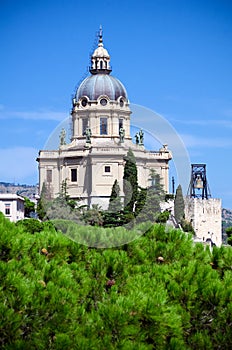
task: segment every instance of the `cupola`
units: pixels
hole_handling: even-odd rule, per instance
[[[90,69],[90,73],[94,75],[97,74],[110,74],[111,70],[110,65],[110,57],[108,51],[104,48],[102,34],[102,27],[100,27],[99,35],[99,39],[98,46],[95,50],[91,58],[92,65]]]

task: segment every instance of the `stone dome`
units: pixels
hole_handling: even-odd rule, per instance
[[[111,100],[117,100],[121,96],[127,100],[127,93],[125,88],[121,82],[113,76],[106,74],[97,74],[85,78],[78,88],[76,94],[76,99],[77,101],[81,98],[85,96],[92,100],[97,100],[101,95],[105,95]]]

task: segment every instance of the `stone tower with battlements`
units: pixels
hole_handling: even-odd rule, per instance
[[[195,232],[195,241],[208,242],[214,244],[217,246],[221,246],[222,242],[222,229],[221,206],[221,199],[211,198],[211,196],[208,184],[206,173],[206,164],[192,164],[190,185],[187,197],[185,199],[185,219],[191,223]]]

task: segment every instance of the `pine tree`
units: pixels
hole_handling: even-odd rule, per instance
[[[184,208],[185,208],[183,195],[182,190],[182,189],[181,185],[178,185],[176,192],[175,198],[174,201],[174,214],[175,218],[178,223],[182,223],[181,222],[184,218]]]
[[[103,224],[104,219],[103,216],[102,209],[98,204],[94,204],[93,203],[92,208],[87,209],[83,214],[83,218],[86,223],[86,224],[94,226],[102,226]]]
[[[110,197],[108,211],[115,213],[120,211],[121,209],[120,189],[120,188],[117,180],[115,180],[113,185],[112,188],[111,195]]]
[[[1,279],[0,300],[1,324],[0,343],[2,349],[141,349],[176,349],[181,350],[190,349],[232,349],[231,326],[231,295],[232,273],[231,267],[232,251],[230,247],[214,247],[212,252],[201,244],[193,244],[191,236],[185,234],[180,230],[168,229],[161,225],[153,225],[138,239],[114,249],[92,249],[71,239],[49,224],[27,219],[22,223],[13,224],[0,213],[0,257]],[[100,247],[102,238],[116,242],[115,238],[124,236],[126,232],[129,238],[132,232],[124,228],[106,229],[99,227],[74,226],[78,228],[75,234],[87,235],[87,240]]]
[[[227,243],[230,245],[232,245],[232,227],[228,227],[226,230],[227,239]]]
[[[30,200],[29,198],[25,197],[24,198],[24,213],[25,217],[31,217],[35,212],[35,203]]]
[[[125,166],[124,169],[123,184],[124,198],[124,208],[125,212],[133,213],[134,212],[135,204],[137,200],[138,190],[137,169],[135,156],[134,155],[131,149],[129,149],[124,159],[126,160]]]

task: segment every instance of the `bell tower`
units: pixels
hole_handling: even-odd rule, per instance
[[[190,184],[188,192],[188,195],[192,198],[198,198],[207,199],[211,197],[210,191],[207,180],[206,173],[206,164],[192,164],[191,167],[191,177]]]

